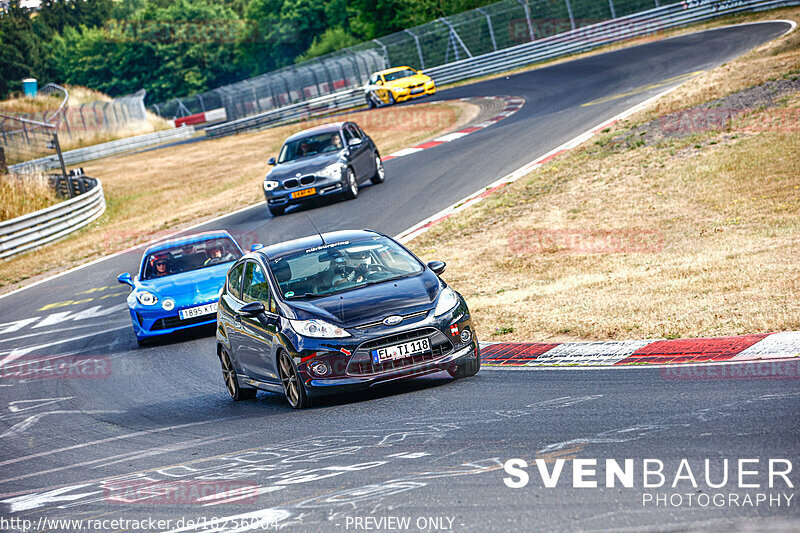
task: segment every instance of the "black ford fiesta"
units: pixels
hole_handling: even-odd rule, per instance
[[[446,370],[456,379],[476,374],[480,366],[479,348],[466,301],[438,277],[445,269],[443,261],[425,264],[393,239],[369,230],[328,232],[278,244],[249,253],[231,267],[219,300],[217,326],[217,349],[227,390],[235,401],[254,397],[258,389],[283,393],[293,408],[308,407],[315,396],[368,388],[378,383],[414,377]]]

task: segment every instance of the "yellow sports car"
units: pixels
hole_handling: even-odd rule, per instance
[[[388,69],[374,73],[369,80],[365,90],[367,104],[371,108],[381,105],[388,105],[409,100],[415,98],[435,94],[435,83],[430,77],[407,66],[401,66]]]

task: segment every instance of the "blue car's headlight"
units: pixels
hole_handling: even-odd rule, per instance
[[[136,297],[140,304],[147,306],[151,306],[156,304],[158,302],[158,298],[153,294],[149,292],[145,291],[137,291]]]
[[[440,295],[433,315],[437,317],[446,313],[453,309],[458,303],[458,297],[454,291],[448,287],[443,290]]]
[[[343,163],[338,162],[333,164],[329,165],[321,170],[315,172],[316,176],[327,178],[337,178],[341,177],[342,171],[344,167]]]
[[[340,338],[349,337],[350,335],[347,331],[339,327],[318,319],[313,319],[309,320],[289,320],[294,330],[299,334],[303,336],[315,338]]]

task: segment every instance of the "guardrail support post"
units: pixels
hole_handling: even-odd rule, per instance
[[[53,146],[55,147],[59,160],[63,176],[65,177],[68,191],[69,198],[74,198],[74,193],[73,184],[71,176],[67,174],[65,164],[60,146],[57,132],[53,132]]]

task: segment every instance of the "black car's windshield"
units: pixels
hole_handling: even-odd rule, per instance
[[[401,70],[385,74],[384,73],[384,77],[387,82],[393,81],[407,77],[413,76],[418,74],[415,70],[408,69]]]
[[[279,284],[280,290],[285,298],[312,298],[330,295],[373,284],[421,273],[425,269],[418,260],[395,242],[385,237],[377,237],[372,239],[344,242],[322,246],[290,254],[271,261],[270,266]]]
[[[236,260],[242,256],[241,252],[231,239],[227,237],[222,237],[179,245],[149,254],[145,259],[141,279],[152,279],[199,269]]]
[[[283,163],[295,160],[304,157],[316,155],[322,153],[334,152],[342,149],[342,143],[338,132],[327,132],[300,138],[286,143],[282,148],[278,159],[278,163]]]

